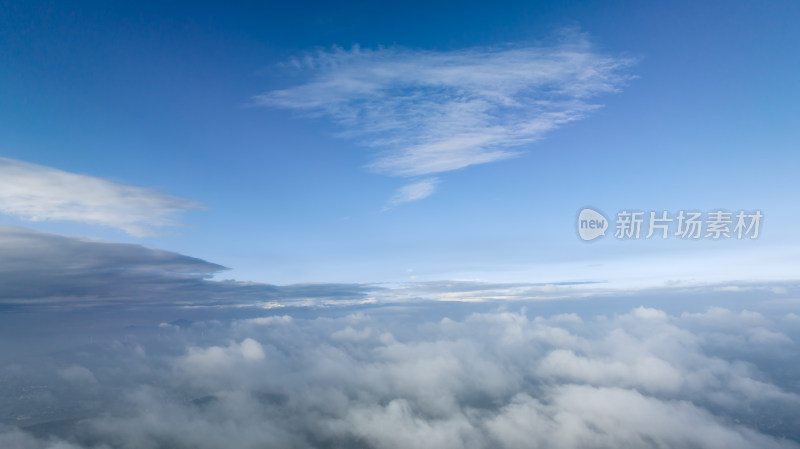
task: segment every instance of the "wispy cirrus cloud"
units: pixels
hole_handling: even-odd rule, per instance
[[[154,228],[179,224],[173,217],[179,212],[203,208],[199,202],[172,196],[145,188],[114,183],[95,177],[67,172],[53,168],[0,157],[0,212],[31,221],[61,220],[78,222],[120,229],[131,235],[144,236],[154,234]]]
[[[364,49],[356,46],[349,50],[335,48],[294,60],[291,65],[307,77],[306,81],[288,88],[270,91],[255,98],[259,104],[289,109],[335,121],[343,128],[342,136],[352,138],[380,151],[368,167],[378,172],[407,177],[430,175],[509,158],[518,154],[517,147],[540,139],[549,131],[584,117],[599,106],[592,98],[604,93],[618,91],[623,83],[631,78],[622,71],[633,63],[633,59],[604,55],[595,50],[584,35],[572,33],[555,45],[508,45],[500,47],[480,47],[444,52],[392,48]]]
[[[437,178],[427,178],[400,188],[390,202],[390,206],[393,206],[407,202],[423,199],[433,194],[439,181]]]

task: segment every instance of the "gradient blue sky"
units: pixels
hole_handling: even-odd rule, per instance
[[[204,205],[195,211],[188,202],[177,206],[180,225],[162,227],[148,218],[158,234],[131,233],[127,225],[64,219],[33,221],[4,205],[1,222],[61,234],[88,236],[170,250],[229,267],[220,277],[283,284],[302,282],[390,282],[450,279],[529,282],[590,281],[645,283],[796,279],[800,242],[796,233],[800,128],[800,65],[798,55],[800,5],[796,2],[505,2],[487,7],[485,2],[317,3],[272,4],[260,7],[238,5],[81,2],[2,2],[0,18],[0,156],[130,186],[138,186]],[[488,61],[495,55],[498,63],[481,65],[523,86],[511,96],[520,103],[493,116],[507,127],[501,150],[517,153],[515,157],[427,174],[416,165],[402,173],[374,168],[411,145],[432,142],[419,126],[440,133],[481,118],[468,108],[443,125],[424,100],[430,97],[435,105],[484,92],[491,83],[456,82],[450,90],[426,84],[427,70],[453,60]],[[613,216],[618,210],[761,209],[766,217],[757,241],[618,241],[610,237],[587,245],[575,236],[576,211],[588,204]],[[569,94],[576,79],[556,77],[542,88],[525,74],[507,75],[520,67],[511,53],[556,55],[576,47],[604,64],[582,66],[585,70],[609,69],[585,96]],[[577,116],[543,133],[508,133],[526,117],[540,117],[528,104]],[[383,98],[350,89],[302,90],[329,79],[374,83],[385,88]],[[397,201],[400,188],[436,178],[433,194],[415,201]],[[387,125],[387,116],[411,109],[410,125],[384,133],[364,127]],[[397,79],[374,74],[395,64],[417,64]],[[578,116],[575,103],[602,106]],[[297,105],[320,99],[331,102],[316,109]],[[366,115],[347,122],[352,111]],[[380,144],[391,137],[397,145]],[[414,92],[427,95],[409,100]]]

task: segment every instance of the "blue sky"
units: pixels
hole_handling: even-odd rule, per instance
[[[193,256],[231,268],[217,277],[281,284],[304,282],[389,282],[451,279],[528,282],[626,280],[634,270],[647,282],[788,279],[794,271],[799,242],[793,230],[800,216],[792,206],[797,190],[798,67],[796,54],[798,6],[792,2],[658,5],[620,2],[510,2],[487,9],[483,3],[350,3],[339,5],[306,3],[289,6],[44,4],[5,4],[0,49],[0,145],[3,157],[143,189],[173,198],[161,213],[146,212],[139,224],[89,220],[87,211],[29,221],[34,216],[5,207],[2,221],[43,231],[140,244]],[[762,210],[766,216],[758,241],[618,241],[610,237],[588,245],[575,238],[575,213],[588,204],[612,216],[619,210]],[[145,206],[124,206],[124,194],[109,215],[134,216]],[[580,54],[580,61],[564,62],[568,51]],[[520,130],[525,123],[542,128]]]

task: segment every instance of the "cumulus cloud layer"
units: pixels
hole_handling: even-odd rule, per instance
[[[256,98],[260,104],[300,111],[315,116],[328,117],[342,126],[344,136],[358,139],[364,144],[382,150],[370,166],[374,170],[392,175],[411,176],[429,175],[509,158],[516,155],[515,147],[540,139],[545,133],[582,117],[599,106],[590,99],[600,94],[617,91],[628,77],[621,71],[632,63],[632,59],[603,55],[596,51],[583,35],[570,34],[559,43],[552,45],[473,48],[447,52],[421,51],[398,48],[361,49],[322,51],[294,61],[292,65],[308,78],[305,82],[288,88],[268,92]]]
[[[71,413],[80,415],[69,429],[48,432],[46,425],[30,426],[26,433],[12,428],[0,433],[0,441],[21,441],[27,447],[86,447],[145,448],[168,447],[214,448],[218,447],[503,448],[798,448],[800,397],[795,384],[760,369],[795,356],[793,328],[760,313],[717,309],[690,315],[671,315],[660,310],[641,307],[614,315],[580,316],[576,314],[532,315],[524,310],[472,313],[458,320],[415,308],[395,307],[301,318],[275,315],[221,322],[198,322],[188,327],[159,327],[75,353],[85,366],[76,366],[71,356],[50,367],[27,367],[21,363],[0,373],[14,387],[31,371],[38,370],[28,381],[45,385],[45,399],[26,391],[32,399],[49,402],[51,413],[63,419]],[[747,350],[731,342],[742,337],[742,322],[755,320],[788,340],[754,341]],[[723,312],[734,318],[714,326],[712,332],[729,337],[727,346],[709,335],[704,320],[715,320]],[[80,382],[85,386],[79,398],[65,405],[63,397]],[[799,371],[796,363],[782,368],[789,379]],[[748,355],[758,351],[759,366]],[[5,416],[16,416],[17,410],[3,410]]]
[[[153,234],[154,228],[178,225],[174,217],[177,213],[202,207],[199,203],[140,187],[123,185],[85,175],[71,173],[52,168],[0,157],[0,212],[31,221],[60,220],[73,221],[120,229],[133,236],[143,236]]]

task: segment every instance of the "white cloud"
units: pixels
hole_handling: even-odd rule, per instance
[[[62,378],[70,382],[77,383],[85,383],[90,384],[97,383],[97,380],[92,372],[88,369],[79,365],[71,365],[71,366],[64,368],[58,370],[58,375]]]
[[[753,312],[745,309],[738,313],[736,313],[726,308],[715,306],[702,313],[681,313],[681,319],[693,322],[697,322],[707,326],[754,326],[768,322],[763,315],[757,312]]]
[[[434,193],[438,180],[435,178],[429,178],[405,186],[399,189],[390,201],[390,205],[392,206],[407,202],[416,201],[427,197]]]
[[[367,328],[360,331],[350,326],[348,326],[344,329],[334,332],[331,337],[336,340],[354,340],[352,341],[365,340],[371,336],[371,329]]]
[[[662,311],[655,309],[642,307],[640,306],[633,312],[636,317],[644,319],[661,320],[665,320],[669,317]]]
[[[0,427],[0,447],[6,448],[23,449],[84,449],[84,446],[74,445],[65,441],[54,438],[44,439],[38,439],[18,429]],[[96,449],[110,449],[107,445],[96,446]]]
[[[281,316],[273,316],[263,317],[248,319],[241,320],[237,322],[237,325],[246,326],[250,325],[259,326],[279,325],[286,324],[290,324],[292,321],[292,317],[287,315]]]
[[[259,342],[254,340],[251,338],[246,338],[240,345],[240,350],[244,358],[250,360],[261,360],[265,359],[265,354],[262,346]]]
[[[727,425],[707,411],[687,401],[662,400],[644,395],[634,390],[614,388],[595,388],[583,385],[565,385],[554,388],[545,403],[522,393],[486,424],[492,434],[508,448],[548,447],[559,448],[600,448],[619,447],[642,448],[681,448],[696,447],[725,449],[729,448],[778,447],[797,447],[791,443],[772,439],[747,428]]]
[[[590,99],[602,93],[615,92],[628,78],[620,72],[633,63],[631,59],[604,55],[595,50],[583,35],[566,33],[561,43],[550,45],[516,45],[472,48],[443,52],[395,48],[363,49],[357,46],[348,51],[340,48],[318,52],[290,64],[308,79],[301,84],[268,92],[255,98],[259,104],[296,110],[309,115],[332,119],[343,128],[342,136],[358,139],[362,144],[381,150],[369,167],[379,172],[402,176],[430,175],[509,158],[518,154],[514,148],[542,138],[547,132],[584,117],[599,106]]]
[[[623,385],[628,387],[635,386],[651,392],[677,392],[682,385],[681,373],[666,362],[658,358],[650,356],[643,356],[635,360],[623,361],[612,359],[592,359],[580,356],[569,350],[558,349],[552,352],[542,359],[537,372],[545,378],[561,378],[594,385],[601,384]]]
[[[0,212],[31,221],[42,221],[55,220],[72,221],[120,229],[131,235],[144,236],[154,234],[154,228],[178,225],[174,217],[179,212],[202,208],[200,203],[140,187],[124,185],[85,175],[75,174],[52,168],[0,157]]]

